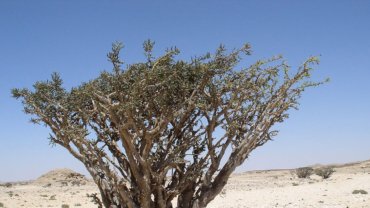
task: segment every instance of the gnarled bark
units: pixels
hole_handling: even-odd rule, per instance
[[[177,199],[177,208],[203,208],[218,195],[227,183],[229,177],[236,167],[242,164],[251,152],[271,139],[277,133],[271,128],[277,123],[282,122],[288,117],[287,110],[298,107],[298,99],[305,88],[322,84],[305,81],[309,78],[312,64],[317,62],[317,58],[311,57],[291,76],[288,67],[279,57],[257,62],[249,67],[239,70],[233,69],[238,65],[241,53],[250,54],[249,46],[227,53],[222,45],[214,54],[195,58],[190,61],[176,60],[174,56],[180,52],[175,48],[167,51],[165,55],[156,59],[152,55],[153,42],[148,41],[144,46],[147,57],[147,62],[129,65],[125,71],[120,68],[122,63],[119,59],[120,45],[114,45],[108,56],[114,66],[113,73],[104,72],[97,78],[69,91],[62,87],[62,81],[57,74],[52,74],[52,81],[36,82],[33,91],[26,89],[13,89],[14,97],[22,99],[25,112],[34,116],[32,122],[44,124],[51,129],[50,141],[67,149],[71,154],[85,165],[98,187],[101,195],[101,205],[105,207],[134,208],[172,208],[172,202]],[[229,155],[225,164],[220,164],[225,155]]]

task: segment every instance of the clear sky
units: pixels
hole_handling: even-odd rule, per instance
[[[32,179],[54,168],[70,168],[85,173],[83,166],[62,148],[48,146],[48,130],[44,127],[31,124],[28,117],[23,113],[20,102],[10,97],[10,89],[16,87],[31,87],[35,81],[48,79],[53,71],[59,72],[64,79],[66,87],[72,87],[96,77],[100,71],[112,69],[106,57],[113,41],[122,41],[126,46],[121,57],[128,63],[144,60],[141,43],[148,38],[155,39],[158,53],[167,47],[176,46],[181,49],[184,58],[214,50],[221,42],[230,48],[238,47],[248,41],[253,47],[253,56],[247,58],[247,63],[282,53],[292,66],[297,66],[311,55],[321,55],[321,63],[313,78],[320,80],[330,76],[331,82],[323,86],[308,90],[302,98],[300,110],[292,112],[290,119],[278,127],[281,131],[275,140],[256,150],[238,171],[272,168],[290,168],[319,163],[338,163],[370,159],[370,1],[364,0],[349,1],[325,0],[298,1],[294,0],[264,1],[253,1],[181,0],[133,1],[111,0],[107,1],[39,0],[35,1],[21,0],[0,1],[0,181]]]

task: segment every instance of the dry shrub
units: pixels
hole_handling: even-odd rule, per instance
[[[324,179],[326,179],[330,177],[335,171],[332,167],[328,166],[329,167],[322,167],[315,170],[315,174],[322,177]]]
[[[312,175],[314,171],[313,168],[309,167],[300,167],[302,168],[297,168],[296,170],[296,174],[298,178],[307,178]]]
[[[354,194],[368,194],[368,192],[364,190],[355,190],[351,193]]]

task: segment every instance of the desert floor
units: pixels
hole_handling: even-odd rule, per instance
[[[370,160],[362,162],[340,165],[335,166],[335,173],[328,179],[321,179],[321,177],[314,175],[307,179],[298,179],[293,170],[277,170],[255,171],[238,174],[234,174],[230,179],[226,187],[218,197],[214,201],[210,203],[209,207],[214,208],[243,207],[258,208],[285,207],[304,208],[308,207],[339,208],[370,208]],[[87,208],[92,207],[96,207],[85,194],[98,192],[96,187],[93,183],[82,176],[66,169],[52,171],[33,181],[12,183],[11,188],[4,185],[0,186],[0,207],[12,208],[23,207],[29,208],[38,207],[61,207],[67,204],[70,208],[75,207]],[[369,193],[369,194],[353,194],[353,190],[363,190]]]

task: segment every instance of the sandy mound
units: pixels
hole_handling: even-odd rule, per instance
[[[33,182],[34,184],[41,185],[45,187],[54,186],[75,186],[86,185],[89,181],[85,176],[79,173],[73,171],[69,169],[57,169],[49,172],[41,176]]]

